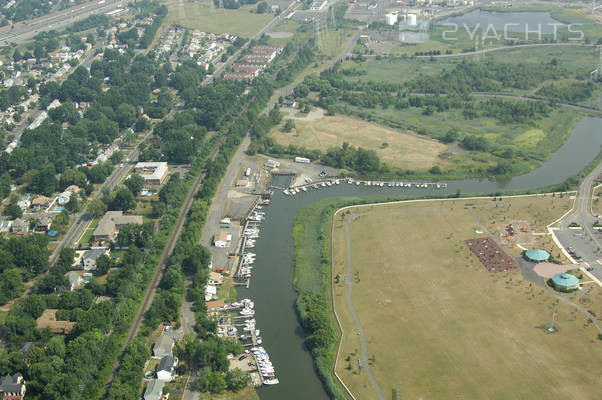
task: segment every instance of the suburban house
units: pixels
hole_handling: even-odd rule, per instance
[[[12,224],[13,221],[6,219],[2,219],[4,220],[0,220],[0,232],[8,232],[11,230]]]
[[[284,99],[282,102],[282,104],[284,107],[293,108],[297,105],[296,101],[289,99]]]
[[[70,290],[72,291],[80,289],[82,289],[84,285],[84,281],[81,275],[74,271],[71,271],[66,274],[67,279],[69,280]]]
[[[31,201],[31,208],[35,211],[39,211],[48,207],[50,201],[48,197],[41,195]]]
[[[80,189],[77,185],[70,185],[64,190],[67,191],[68,191],[72,193],[77,193],[81,190]]]
[[[52,223],[52,219],[48,217],[41,217],[38,221],[34,229],[35,232],[42,232],[44,233],[49,231]]]
[[[162,400],[162,391],[164,386],[164,382],[156,379],[152,379],[148,384],[145,390],[143,397],[144,400]]]
[[[25,197],[17,202],[17,206],[23,210],[25,210],[29,208],[31,204],[31,203],[28,196]]]
[[[7,375],[1,378],[0,379],[0,398],[3,400],[20,400],[24,399],[26,388],[25,383],[23,377],[20,373],[16,373],[12,375]]]
[[[168,166],[166,162],[138,162],[135,166],[135,172],[144,178],[146,185],[152,185],[156,186],[162,184],[168,175]]]
[[[210,271],[208,281],[207,283],[210,285],[220,285],[223,283],[224,277],[220,274],[216,272]]]
[[[84,270],[95,270],[97,267],[96,262],[99,256],[104,254],[108,255],[109,250],[105,248],[92,248],[84,253],[82,257],[82,264]]]
[[[49,329],[51,333],[58,334],[69,334],[73,328],[76,322],[56,320],[56,313],[59,309],[46,309],[42,314],[36,321],[36,326],[38,330]]]
[[[207,284],[205,288],[205,300],[206,302],[212,300],[216,297],[217,297],[217,290],[216,286],[211,285]]]
[[[71,191],[67,191],[67,190],[60,194],[59,195],[57,201],[60,206],[67,204],[70,200],[72,193]]]
[[[216,247],[224,248],[229,246],[231,238],[231,234],[230,236],[226,231],[219,230],[214,236],[213,244]]]
[[[100,221],[92,236],[92,241],[108,241],[113,239],[121,226],[129,224],[136,224],[141,225],[143,221],[142,216],[130,215],[123,215],[123,211],[108,211]]]
[[[18,234],[25,234],[30,231],[29,230],[29,222],[24,220],[24,219],[19,218],[14,220],[11,227],[13,233]]]
[[[156,371],[157,379],[164,382],[170,382],[174,378],[175,374],[174,367],[177,365],[178,359],[171,356],[166,356],[161,359],[159,363]]]
[[[169,336],[162,334],[155,343],[153,350],[153,358],[157,359],[161,359],[166,356],[173,356],[172,351],[174,344],[173,339]]]
[[[266,167],[274,169],[279,167],[280,165],[280,163],[279,162],[274,160],[268,159],[264,164]]]

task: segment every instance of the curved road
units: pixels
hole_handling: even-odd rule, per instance
[[[540,47],[545,46],[568,46],[591,47],[598,47],[594,44],[570,43],[535,43],[533,44],[510,45],[491,48],[477,51],[481,54],[498,51],[505,50],[520,48]],[[470,52],[456,53],[450,54],[428,55],[414,56],[417,58],[435,58],[458,57],[467,56],[476,54],[476,51],[472,51]]]

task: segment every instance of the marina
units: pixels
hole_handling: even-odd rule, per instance
[[[248,298],[244,298],[238,301],[225,305],[218,311],[223,313],[219,317],[218,335],[230,337],[241,343],[244,347],[249,348],[244,353],[252,355],[253,361],[247,365],[255,370],[257,374],[252,381],[268,386],[278,385],[279,381],[276,377],[276,371],[265,348],[261,347],[263,340],[260,335],[261,331],[256,326],[254,302]],[[239,260],[233,275],[235,285],[249,288],[256,258],[256,254],[253,251],[256,241],[259,237],[261,222],[265,220],[266,214],[264,208],[270,204],[270,199],[264,195],[258,199],[250,209],[242,230],[241,241],[238,248],[240,249]],[[247,356],[243,355],[238,360],[242,360]]]
[[[280,188],[285,195],[290,196],[294,196],[302,192],[306,192],[309,190],[314,190],[336,186],[342,183],[346,183],[350,185],[383,188],[426,189],[443,189],[447,188],[447,183],[417,182],[389,181],[379,181],[357,180],[353,178],[342,178],[340,179],[327,179],[315,182],[315,183],[309,179],[302,185],[298,186],[294,186],[284,189]],[[254,219],[261,217],[254,217],[253,220],[259,221],[260,219]]]

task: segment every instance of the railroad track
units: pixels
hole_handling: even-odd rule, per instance
[[[190,190],[184,203],[174,229],[168,240],[157,265],[150,283],[147,287],[144,297],[132,324],[128,332],[128,336],[121,349],[119,356],[116,361],[111,372],[109,379],[105,385],[104,392],[102,398],[106,398],[110,386],[121,363],[124,354],[127,347],[137,334],[141,325],[145,312],[149,309],[156,292],[156,288],[162,276],[163,269],[172,253],[183,228],[188,213],[194,200],[194,196],[199,189],[206,175],[206,172],[201,172]],[[209,158],[213,162],[228,135],[224,135],[220,140],[211,154]]]

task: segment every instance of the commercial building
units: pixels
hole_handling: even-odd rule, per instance
[[[168,166],[166,162],[140,162],[135,165],[135,172],[144,178],[146,185],[157,186],[162,184],[168,175]]]
[[[143,221],[142,216],[130,215],[123,215],[123,211],[108,211],[100,221],[92,236],[93,241],[106,241],[113,240],[120,227],[129,224],[134,224],[141,225]]]
[[[304,163],[309,164],[311,162],[310,159],[302,157],[295,157],[295,162],[300,163]]]

